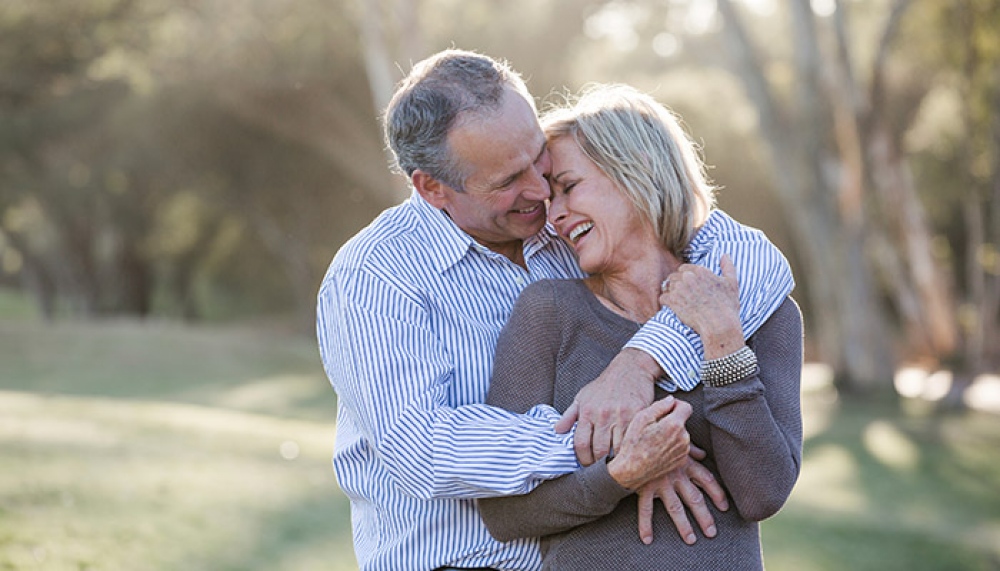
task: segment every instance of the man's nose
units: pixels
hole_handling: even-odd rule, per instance
[[[531,170],[531,179],[526,186],[522,196],[531,200],[543,200],[548,199],[551,193],[549,183],[542,172],[537,167]]]

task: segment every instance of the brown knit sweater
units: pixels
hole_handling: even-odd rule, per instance
[[[482,516],[491,533],[501,541],[541,535],[545,570],[743,570],[764,569],[757,522],[776,513],[788,498],[799,473],[802,436],[799,394],[802,359],[802,323],[798,307],[790,297],[747,342],[757,355],[760,373],[724,387],[699,387],[674,395],[690,403],[694,411],[686,424],[693,442],[709,454],[703,464],[715,474],[730,495],[730,509],[723,513],[711,507],[718,530],[717,538],[704,538],[689,513],[699,539],[693,546],[684,544],[661,503],[656,501],[653,545],[644,545],[639,539],[636,495],[618,485],[609,475],[604,461],[543,484],[527,495],[479,500]],[[543,280],[529,286],[521,295],[499,340],[487,403],[522,413],[538,403],[548,403],[563,412],[585,384],[599,375],[640,326],[610,311],[579,280]],[[667,395],[657,388],[656,399]]]

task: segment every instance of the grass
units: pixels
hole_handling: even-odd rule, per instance
[[[354,570],[347,501],[337,488],[329,462],[334,436],[335,398],[322,372],[312,340],[273,329],[241,327],[190,327],[171,324],[122,322],[41,324],[29,319],[0,321],[0,516],[0,569],[37,570]],[[768,570],[999,570],[1000,562],[1000,417],[983,413],[939,417],[877,405],[840,402],[828,389],[805,393],[806,442],[802,477],[787,507],[762,527]]]
[[[284,333],[233,328],[193,328],[167,324],[125,322],[44,324],[0,321],[0,463],[0,561],[0,569],[47,570],[247,570],[251,569],[356,570],[351,548],[348,503],[337,487],[330,464],[334,435],[335,399],[309,340]]]

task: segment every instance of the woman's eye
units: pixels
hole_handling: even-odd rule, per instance
[[[573,182],[575,183],[570,183],[564,186],[563,189],[563,194],[569,194],[571,190],[575,187],[577,183]]]

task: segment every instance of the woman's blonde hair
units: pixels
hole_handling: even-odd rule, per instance
[[[549,141],[563,137],[572,137],[587,157],[594,162],[648,221],[667,250],[680,258],[695,232],[705,221],[714,205],[715,188],[709,181],[697,147],[684,131],[677,117],[668,109],[650,96],[628,86],[600,84],[585,88],[574,100],[547,112],[542,119],[543,128]]]

